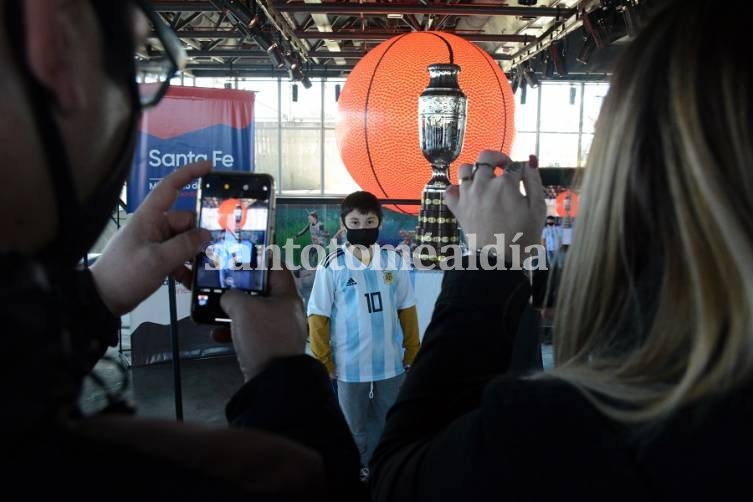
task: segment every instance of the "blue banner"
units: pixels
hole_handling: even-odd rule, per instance
[[[127,204],[129,212],[134,212],[148,194],[160,180],[176,169],[190,163],[205,160],[211,161],[214,169],[225,171],[229,170],[250,172],[254,171],[254,134],[253,111],[254,93],[244,91],[187,87],[171,87],[157,108],[144,114],[141,124],[133,165],[127,188]],[[194,181],[183,189],[174,208],[194,211],[198,181]]]

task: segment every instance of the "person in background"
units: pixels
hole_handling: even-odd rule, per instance
[[[333,238],[337,246],[343,246],[347,241],[347,229],[341,221],[338,231],[334,234]]]
[[[562,244],[562,232],[560,227],[555,225],[555,218],[551,215],[546,217],[546,224],[542,231],[541,244],[545,247],[547,254],[547,267],[551,268],[555,265],[558,252],[559,252]]]
[[[337,383],[337,396],[360,453],[362,481],[368,480],[368,440],[375,442],[382,430],[387,411],[394,401],[405,374],[419,349],[418,323],[413,289],[408,270],[403,266],[401,257],[393,250],[380,249],[376,244],[383,216],[381,205],[373,193],[355,192],[346,197],[341,206],[341,220],[347,231],[347,243],[326,258],[318,268],[308,305],[309,329],[312,352],[325,366]],[[372,401],[377,422],[373,437],[369,437],[367,423],[370,401]]]
[[[105,228],[130,170],[141,111],[158,103],[184,56],[179,40],[146,1],[74,0],[0,0],[0,143],[2,183],[0,187],[0,277],[0,318],[3,364],[1,370],[3,454],[9,461],[3,468],[3,490],[33,500],[54,497],[81,500],[160,498],[189,500],[348,501],[368,499],[358,478],[359,455],[331,390],[326,369],[314,359],[304,355],[306,316],[289,271],[270,273],[270,298],[262,306],[236,291],[221,298],[233,321],[232,337],[245,383],[227,405],[226,414],[234,429],[212,429],[169,421],[133,417],[133,408],[113,390],[108,392],[108,405],[98,413],[86,415],[77,404],[84,382],[107,347],[116,345],[120,318],[153,293],[169,274],[189,286],[191,273],[183,264],[209,243],[210,232],[197,228],[193,213],[169,211],[183,187],[212,170],[209,162],[191,165],[165,176],[88,270],[77,265]],[[159,40],[168,52],[170,67],[149,66],[166,85],[137,85],[134,54],[141,53],[147,38]],[[291,335],[274,340],[267,338],[273,327]],[[258,312],[275,317],[273,326],[259,319]]]
[[[319,221],[318,213],[315,210],[308,213],[308,222],[300,231],[295,234],[294,238],[297,239],[301,237],[308,232],[311,236],[311,246],[319,246],[325,249],[329,243],[329,233],[324,224],[325,223]],[[310,266],[315,266],[318,254],[315,248],[311,247],[305,259],[307,260]]]

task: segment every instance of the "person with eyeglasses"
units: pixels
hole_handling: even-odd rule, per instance
[[[115,345],[120,318],[156,290],[168,274],[187,284],[191,273],[183,264],[209,243],[209,232],[195,228],[194,214],[169,211],[181,187],[210,171],[210,163],[193,164],[171,173],[156,187],[89,270],[76,266],[105,227],[131,166],[138,122],[143,109],[157,104],[186,58],[179,39],[145,1],[113,0],[0,0],[0,152],[3,158],[0,188],[0,297],[2,414],[3,490],[31,500],[51,495],[78,500],[157,497],[221,500],[360,500],[365,496],[358,478],[358,453],[332,393],[325,368],[308,355],[276,360],[289,353],[253,329],[235,331],[232,336],[246,382],[225,409],[230,422],[239,428],[217,430],[128,416],[134,410],[113,391],[108,391],[109,406],[94,415],[86,415],[77,404],[84,380],[107,347]],[[276,295],[292,295],[296,291],[290,274],[272,275],[271,287]],[[290,328],[306,322],[302,307],[299,315],[280,316],[279,327]],[[284,342],[303,353],[305,338]]]

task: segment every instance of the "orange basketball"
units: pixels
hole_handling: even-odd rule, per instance
[[[218,224],[225,230],[235,230],[236,214],[236,209],[240,207],[240,220],[238,223],[238,228],[242,228],[244,226],[246,219],[246,205],[241,203],[240,199],[227,199],[220,204],[217,211],[218,219]]]
[[[353,178],[362,189],[373,193],[379,198],[420,199],[422,190],[431,176],[431,167],[420,150],[418,127],[418,99],[429,82],[428,65],[453,62],[460,66],[459,85],[467,97],[467,118],[463,149],[450,169],[451,181],[457,183],[457,167],[462,163],[473,163],[480,149],[493,149],[509,154],[514,136],[514,97],[508,81],[498,64],[478,46],[451,34],[440,32],[414,32],[389,39],[367,53],[352,71],[343,88],[338,103],[339,108],[336,137],[342,160]],[[402,210],[415,214],[419,208],[403,206]]]
[[[555,201],[555,210],[560,217],[565,217],[568,213],[566,206],[566,199],[569,198],[569,216],[573,217],[577,216],[579,201],[578,194],[569,190],[559,193]]]

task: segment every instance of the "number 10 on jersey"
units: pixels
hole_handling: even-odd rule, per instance
[[[368,310],[369,314],[374,313],[382,312],[383,309],[382,302],[381,292],[375,292],[373,293],[368,293],[363,296],[365,296]]]

